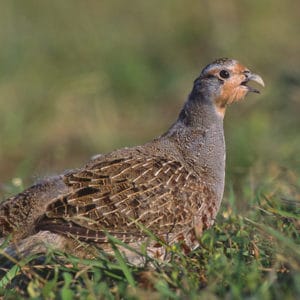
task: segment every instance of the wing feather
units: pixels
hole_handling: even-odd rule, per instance
[[[180,162],[157,156],[146,156],[141,154],[137,156],[130,156],[122,158],[111,158],[103,156],[83,169],[66,174],[64,180],[72,192],[51,203],[48,207],[45,215],[36,226],[40,229],[46,229],[63,234],[72,234],[80,239],[103,243],[106,239],[105,231],[118,237],[122,236],[126,242],[132,238],[136,239],[144,234],[137,222],[159,235],[168,233],[173,230],[175,222],[178,230],[191,222],[193,213],[201,204],[204,189],[194,175],[188,172]]]

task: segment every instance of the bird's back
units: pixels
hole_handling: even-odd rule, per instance
[[[202,230],[210,226],[217,212],[215,191],[197,174],[187,167],[182,158],[178,159],[175,154],[177,150],[168,145],[168,152],[165,148],[165,144],[157,140],[143,146],[122,149],[92,160],[83,168],[67,172],[62,176],[50,179],[39,183],[13,198],[8,199],[0,208],[0,227],[2,237],[14,231],[15,240],[22,239],[35,233],[45,231],[72,238],[85,242],[102,245],[107,243],[107,233],[134,247],[138,248],[147,235],[148,230],[167,243],[182,241],[190,250],[196,245],[197,236],[201,236]]]

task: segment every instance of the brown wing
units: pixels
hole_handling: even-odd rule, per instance
[[[136,222],[138,222],[158,235],[170,233],[176,224],[176,229],[181,228],[192,222],[192,216],[201,205],[201,199],[205,191],[205,187],[199,183],[194,175],[186,171],[180,162],[156,156],[146,157],[142,153],[139,157],[131,156],[119,159],[103,157],[86,168],[66,175],[65,182],[74,191],[49,205],[45,216],[38,224],[38,229],[44,229],[63,234],[72,234],[80,239],[98,242],[106,242],[105,231],[127,242],[132,240],[137,241],[145,235]]]

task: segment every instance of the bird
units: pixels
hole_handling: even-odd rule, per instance
[[[167,247],[176,244],[187,254],[199,246],[199,239],[204,231],[213,225],[223,197],[225,177],[225,144],[223,122],[227,105],[241,101],[249,92],[258,93],[260,91],[247,83],[252,82],[265,86],[262,78],[234,59],[220,58],[207,65],[195,80],[191,91],[176,120],[164,134],[140,146],[127,147],[93,157],[81,168],[66,171],[62,174],[42,179],[22,192],[0,203],[0,237],[2,242],[10,235],[10,245],[4,250],[15,255],[27,255],[31,253],[44,253],[50,247],[82,257],[95,257],[97,252],[92,249],[98,249],[112,255],[114,252],[111,241],[111,236],[121,242],[119,246],[127,261],[137,265],[141,260],[139,251],[143,246],[149,256],[158,259],[166,259]]]

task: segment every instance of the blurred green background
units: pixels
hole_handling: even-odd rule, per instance
[[[18,1],[1,1],[0,8],[0,182],[2,189],[14,178],[22,178],[26,185],[41,177],[61,172],[68,168],[81,167],[93,154],[110,151],[118,147],[141,144],[164,132],[175,119],[192,86],[192,82],[206,64],[219,57],[228,57],[237,59],[264,78],[266,86],[261,95],[251,95],[243,102],[230,108],[227,112],[225,122],[227,149],[227,193],[232,186],[238,193],[241,180],[255,185],[265,178],[278,178],[278,174],[288,175],[291,186],[299,186],[300,159],[300,2],[293,0],[251,0],[203,1],[180,0],[150,1],[133,0],[71,1]]]

